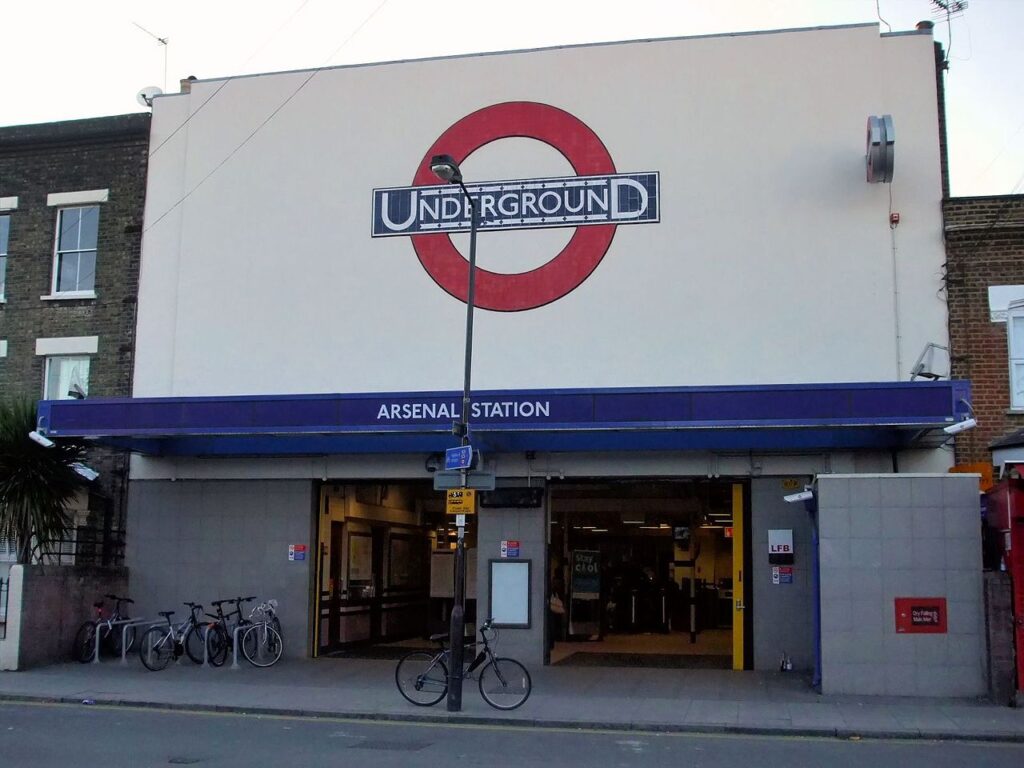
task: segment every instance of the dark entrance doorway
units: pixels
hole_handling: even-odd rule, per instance
[[[595,666],[733,668],[737,646],[742,669],[743,614],[737,620],[736,600],[743,601],[735,582],[746,569],[742,535],[748,515],[744,514],[747,484],[724,480],[627,480],[568,481],[551,486],[550,584],[566,612],[549,623],[559,631],[548,646],[551,664]]]

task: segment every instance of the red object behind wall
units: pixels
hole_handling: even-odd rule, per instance
[[[1018,691],[1024,691],[1024,477],[1024,464],[1008,467],[1007,477],[994,486],[987,494],[988,511],[987,516],[989,526],[997,531],[1001,546],[1002,566],[1011,576],[1013,596],[1013,611]]]

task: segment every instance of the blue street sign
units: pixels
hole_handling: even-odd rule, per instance
[[[472,447],[469,445],[446,449],[445,460],[445,470],[458,470],[471,468],[472,460]]]

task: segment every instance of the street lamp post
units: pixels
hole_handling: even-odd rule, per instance
[[[439,178],[448,183],[458,184],[470,209],[470,235],[464,365],[464,379],[461,418],[455,431],[461,436],[461,446],[470,446],[469,430],[473,327],[475,300],[475,273],[476,239],[478,222],[476,205],[465,186],[458,164],[448,155],[434,155],[431,160],[431,169]],[[448,683],[447,710],[451,712],[461,711],[464,650],[464,634],[465,618],[464,613],[466,570],[464,526],[459,525],[458,530],[457,545],[455,555],[455,571],[454,602],[450,618],[449,640],[451,652]],[[462,468],[462,488],[467,487],[467,470]]]

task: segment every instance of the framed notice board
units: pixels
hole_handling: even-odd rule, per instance
[[[490,615],[494,620],[494,626],[509,628],[530,628],[531,606],[530,592],[531,578],[531,559],[509,559],[490,559],[489,564],[489,577],[488,582]]]

